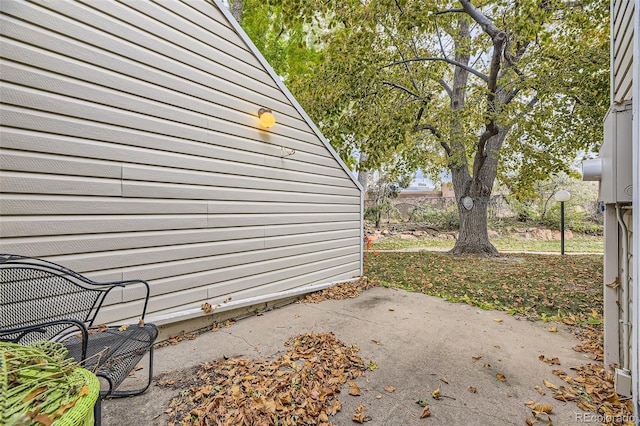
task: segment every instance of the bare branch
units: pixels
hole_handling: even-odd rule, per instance
[[[440,144],[446,153],[449,158],[452,154],[452,150],[450,146],[447,142],[442,139],[442,136],[435,126],[428,124],[416,124],[413,128],[413,132],[418,132],[426,130],[430,131],[431,134],[437,138]]]
[[[395,46],[396,50],[403,61],[405,59],[405,55],[400,48],[400,43],[397,43],[396,38],[388,28],[379,20],[377,20],[378,24],[384,28],[393,40],[393,45]],[[412,85],[417,92],[420,91],[416,81],[412,74],[411,68],[410,68],[408,63],[405,63],[405,68],[407,72],[411,77]],[[414,52],[417,56],[417,52],[414,47]],[[412,42],[415,43],[415,41],[412,36]]]
[[[487,83],[488,95],[491,102],[494,100],[498,77],[501,66],[501,59],[503,52],[504,46],[507,36],[505,32],[498,32],[493,39],[494,48],[490,64],[489,77]]]
[[[382,81],[382,84],[401,90],[414,97],[415,98],[420,99],[421,97],[420,95],[414,92],[413,92],[405,87],[395,83],[387,81]]]
[[[500,31],[491,20],[487,17],[474,6],[473,5],[470,0],[459,0],[462,5],[465,12],[476,22],[480,25],[484,32],[488,34],[492,39],[495,38]]]
[[[450,98],[453,96],[453,92],[449,85],[443,80],[445,79],[440,79],[438,82],[443,88],[447,93]]]
[[[430,57],[428,58],[415,58],[407,59],[400,61],[393,62],[389,64],[382,67],[382,68],[386,68],[397,65],[401,65],[410,62],[433,61],[442,61],[463,69],[475,75],[483,80],[483,81],[488,82],[488,77],[482,73],[464,64],[457,61],[445,58],[436,58]]]
[[[447,58],[446,52],[444,48],[437,21],[437,19],[434,19],[434,21],[436,28],[436,32],[438,39],[440,47],[440,49],[444,58]]]
[[[441,11],[436,12],[435,15],[441,15],[449,13],[457,13],[464,12],[466,11],[462,8],[455,8],[453,9],[449,9]]]

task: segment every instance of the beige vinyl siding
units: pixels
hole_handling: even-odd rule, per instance
[[[613,102],[620,103],[632,99],[633,68],[633,51],[634,29],[633,21],[634,11],[634,5],[638,1],[630,0],[614,0],[613,35],[613,61],[612,65],[613,85]]]
[[[0,28],[2,32],[0,174],[0,252],[47,258],[98,279],[146,279],[151,285],[150,319],[197,308],[206,301],[213,303],[270,295],[295,288],[344,280],[361,275],[362,239],[361,189],[294,100],[220,8],[203,0],[177,1],[10,1],[1,2]],[[113,292],[101,321],[114,322],[125,319],[141,306],[141,287]],[[272,108],[278,123],[266,132],[258,126],[257,110],[261,107]]]

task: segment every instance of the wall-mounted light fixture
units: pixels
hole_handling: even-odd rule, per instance
[[[271,128],[276,122],[276,121],[275,117],[270,109],[264,108],[260,108],[258,111],[258,115],[260,123],[261,126],[265,128]]]

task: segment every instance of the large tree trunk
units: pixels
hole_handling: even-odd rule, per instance
[[[472,254],[482,256],[500,256],[497,250],[489,240],[488,233],[487,212],[493,185],[495,180],[498,160],[498,152],[508,132],[508,129],[501,129],[498,133],[488,139],[484,150],[477,152],[473,164],[473,175],[470,174],[466,164],[451,168],[455,195],[458,208],[460,226],[458,238],[454,247],[449,253],[456,255]]]
[[[490,197],[490,193],[478,195],[475,198],[470,196],[474,203],[469,211],[460,199],[457,199],[459,218],[460,222],[459,235],[454,247],[450,252],[451,254],[458,255],[470,254],[491,257],[499,255],[498,251],[491,243],[488,238],[487,217],[487,210]]]
[[[368,178],[370,173],[369,170],[366,170],[361,167],[359,167],[359,169],[357,177],[358,182],[360,183],[366,194],[366,192],[368,188]],[[360,165],[361,165],[365,162],[367,157],[365,153],[361,153],[360,156],[359,161]]]
[[[234,0],[232,4],[231,14],[240,25],[242,20],[243,4],[243,0]]]

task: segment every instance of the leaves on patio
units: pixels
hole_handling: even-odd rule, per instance
[[[352,417],[352,421],[353,421],[360,424],[371,420],[371,418],[370,417],[365,415],[366,409],[366,407],[362,402],[356,407],[355,412]]]
[[[323,290],[309,294],[299,301],[299,303],[318,303],[327,300],[341,300],[356,297],[364,291],[376,286],[378,284],[369,280],[365,277],[361,277],[358,281],[340,283]]]
[[[597,325],[588,325],[574,329],[575,333],[582,342],[573,349],[588,354],[590,359],[598,362],[570,368],[574,373],[573,377],[560,369],[555,369],[551,372],[568,384],[564,386],[558,386],[544,379],[543,384],[552,391],[554,399],[564,402],[574,401],[581,410],[596,413],[605,420],[604,425],[613,425],[624,424],[622,420],[632,418],[633,410],[631,400],[621,401],[615,392],[614,385],[613,371],[603,365],[603,340],[601,327]],[[550,360],[542,355],[538,358],[550,365],[560,365],[559,361],[555,362],[556,358]],[[592,311],[589,317],[594,318]],[[600,321],[592,321],[596,324]]]
[[[343,407],[336,396],[348,381],[353,395],[359,388],[353,379],[362,375],[366,368],[364,362],[357,355],[359,348],[346,346],[331,333],[319,334],[308,333],[294,337],[284,344],[289,348],[285,354],[272,361],[241,359],[218,360],[202,364],[196,375],[197,385],[191,387],[185,395],[175,398],[171,403],[173,421],[183,425],[272,425],[276,424],[301,425],[330,425],[329,416],[336,414]],[[365,422],[368,418],[363,412],[367,409],[362,404],[353,416],[354,421]]]

